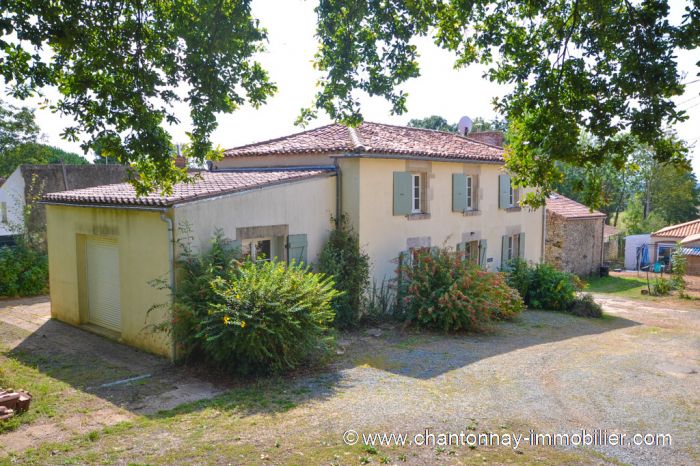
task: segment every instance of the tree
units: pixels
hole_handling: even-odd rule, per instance
[[[35,141],[39,133],[39,128],[35,121],[33,112],[25,107],[19,109],[0,100],[0,164],[7,153],[17,147],[26,143]]]
[[[76,165],[89,164],[88,160],[78,154],[65,151],[61,149],[40,143],[34,142],[27,142],[5,152],[0,159],[0,177],[8,177],[19,165],[26,164],[47,164],[62,163],[68,165]]]
[[[206,0],[151,0],[47,2],[28,2],[21,0],[8,0],[3,3],[3,13],[0,22],[0,73],[16,98],[26,98],[49,86],[56,86],[62,96],[51,108],[76,120],[77,124],[64,129],[63,137],[73,141],[81,139],[84,151],[100,143],[105,155],[133,165],[139,176],[132,180],[139,195],[157,189],[168,191],[174,183],[187,179],[186,171],[175,167],[170,155],[171,138],[162,125],[179,123],[179,117],[174,113],[173,104],[180,101],[188,102],[192,122],[190,158],[199,161],[218,155],[209,138],[216,126],[216,113],[231,112],[247,102],[257,108],[276,90],[265,70],[252,57],[262,49],[267,34],[250,12],[250,0],[232,1]]]
[[[435,130],[449,132],[457,132],[457,125],[448,123],[446,119],[440,116],[433,115],[428,117],[420,119],[411,119],[408,123],[408,127],[422,128]]]
[[[687,0],[682,25],[670,24],[668,0],[615,1],[605,0],[544,0],[540,2],[515,2],[504,0],[394,2],[322,0],[316,10],[318,17],[317,34],[321,42],[315,65],[325,73],[312,107],[301,112],[300,121],[308,121],[321,109],[335,119],[357,125],[362,119],[357,91],[387,98],[398,115],[406,110],[406,96],[398,87],[419,74],[417,47],[411,42],[414,37],[432,35],[438,45],[456,54],[456,67],[480,62],[489,65],[486,77],[493,82],[512,85],[513,90],[495,103],[498,111],[509,123],[510,139],[506,162],[516,184],[538,187],[525,198],[526,203],[540,206],[560,175],[556,161],[576,166],[598,165],[608,159],[618,170],[626,162],[615,136],[625,131],[652,148],[657,163],[684,162],[687,156],[683,145],[665,137],[665,127],[686,118],[671,99],[685,92],[674,52],[676,48],[692,49],[700,45],[700,2]],[[590,133],[601,142],[595,151],[582,150],[578,140],[582,130]]]

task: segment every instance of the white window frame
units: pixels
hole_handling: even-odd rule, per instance
[[[509,261],[514,259],[520,256],[519,251],[520,247],[519,240],[519,234],[513,235],[508,235],[508,249],[507,260]]]
[[[272,238],[257,238],[249,240],[248,245],[248,251],[253,262],[268,262],[272,260],[272,257],[268,257],[259,259],[257,257],[257,244],[262,241],[270,241],[270,256],[272,256]]]
[[[422,213],[423,190],[422,185],[422,174],[418,173],[412,173],[412,197],[411,212],[415,214],[418,213]]]
[[[470,175],[465,176],[466,188],[466,210],[471,211],[475,209],[474,204],[474,177]]]

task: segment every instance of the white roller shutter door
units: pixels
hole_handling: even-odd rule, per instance
[[[121,332],[120,284],[119,275],[119,251],[116,241],[104,239],[88,239],[86,245],[89,322],[114,331]]]

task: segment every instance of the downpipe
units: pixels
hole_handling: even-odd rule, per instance
[[[165,212],[160,212],[160,219],[167,224],[168,230],[168,240],[169,248],[168,246],[169,260],[169,284],[171,296],[170,298],[171,302],[171,324],[174,320],[174,302],[175,282],[174,259],[174,250],[175,244],[174,235],[173,220],[167,216]],[[174,337],[171,332],[171,360],[174,364],[176,360],[176,343]]]

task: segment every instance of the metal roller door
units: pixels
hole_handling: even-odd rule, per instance
[[[116,241],[104,239],[89,239],[86,243],[88,298],[89,322],[114,331],[121,332],[120,286],[119,275],[119,253]]]

